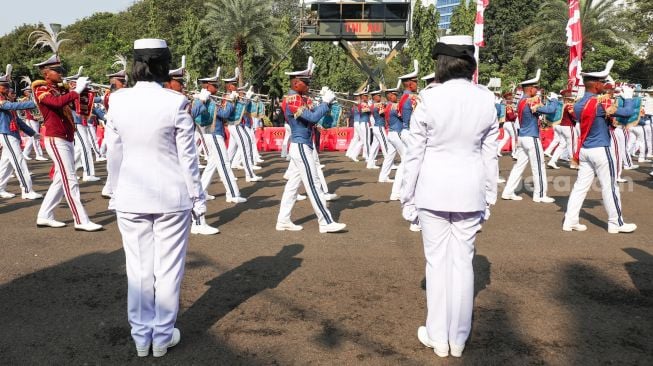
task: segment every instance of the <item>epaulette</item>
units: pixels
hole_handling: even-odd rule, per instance
[[[31,87],[33,89],[35,89],[42,86],[46,86],[48,85],[46,81],[44,80],[36,80],[32,82]]]

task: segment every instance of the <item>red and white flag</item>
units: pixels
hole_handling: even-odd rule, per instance
[[[569,90],[580,84],[581,79],[582,39],[582,35],[579,0],[568,0],[568,11],[569,19],[566,27],[567,45],[569,49],[568,85]]]
[[[484,11],[489,4],[489,0],[476,0],[476,8],[477,10],[475,22],[474,33],[475,57],[477,66],[476,71],[474,77],[474,82],[478,84],[478,75],[479,55],[479,48],[485,46],[484,33]]]

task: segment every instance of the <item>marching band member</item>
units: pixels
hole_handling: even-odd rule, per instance
[[[103,95],[103,105],[106,112],[109,112],[109,102],[111,93],[121,89],[127,87],[127,77],[126,73],[127,61],[125,57],[121,55],[115,55],[116,59],[112,66],[120,66],[122,67],[120,71],[106,75],[109,79],[110,89]],[[102,197],[107,198],[111,198],[111,188],[110,175],[107,171],[106,181],[101,193]],[[106,159],[106,139],[103,139],[100,149],[101,155]]]
[[[633,112],[633,89],[624,85],[622,95],[625,101],[623,107],[618,107],[609,96],[599,96],[604,90],[604,85],[614,63],[611,59],[602,72],[581,73],[586,88],[584,96],[574,105],[574,113],[580,122],[581,133],[577,149],[574,153],[574,159],[580,163],[577,179],[570,195],[563,225],[563,231],[586,231],[588,226],[579,223],[579,214],[584,200],[595,178],[598,177],[602,191],[603,203],[608,215],[608,233],[627,233],[635,231],[637,226],[631,223],[625,223],[622,216],[619,188],[616,181],[615,157],[610,148],[609,124],[607,120],[610,116],[629,117]]]
[[[202,186],[205,192],[208,190],[213,174],[217,171],[225,189],[226,202],[235,203],[242,203],[247,201],[241,195],[234,174],[229,163],[225,141],[224,121],[231,115],[234,109],[234,102],[235,94],[226,97],[231,100],[222,100],[219,104],[209,97],[218,93],[219,84],[220,68],[218,68],[215,76],[198,79],[201,85],[202,89],[193,103],[193,110],[198,110],[194,113],[196,121],[201,121],[205,128],[205,133],[204,137],[209,148],[209,159],[207,165],[202,174]]]
[[[536,96],[541,72],[539,68],[535,78],[519,83],[523,88],[524,95],[518,104],[517,111],[520,127],[518,134],[517,159],[512,169],[502,194],[502,200],[522,200],[522,197],[516,195],[515,193],[527,164],[530,162],[534,184],[533,201],[540,203],[553,203],[555,200],[547,195],[547,180],[542,148],[539,135],[540,131],[538,120],[540,114],[554,113],[557,107],[557,101],[552,101],[545,106],[541,101],[540,97]]]
[[[557,162],[562,156],[567,155],[573,158],[573,150],[575,143],[575,134],[573,108],[573,99],[571,90],[564,90],[560,92],[563,98],[562,115],[561,122],[557,125],[553,127],[558,131],[559,139],[559,145],[546,165],[554,169],[559,169]]]
[[[420,93],[420,102],[413,112],[405,159],[404,183],[401,193],[402,211],[404,218],[411,221],[418,217],[421,224],[426,262],[426,285],[427,309],[426,326],[420,326],[417,333],[420,343],[432,349],[438,357],[461,356],[471,330],[474,293],[474,272],[472,264],[475,238],[483,220],[488,218],[487,208],[496,201],[498,172],[497,143],[499,130],[494,96],[487,88],[473,84],[472,79],[476,66],[472,36],[442,36],[432,52],[437,61],[437,79],[441,84]]]
[[[74,109],[71,110],[75,124],[75,161],[79,163],[83,170],[83,182],[91,182],[101,180],[95,174],[95,169],[93,160],[91,143],[89,140],[88,123],[88,119],[92,111],[92,106],[95,95],[89,88],[85,88],[74,102]],[[76,81],[81,75],[83,68],[81,66],[76,74],[63,79],[70,84],[71,89],[76,87]]]
[[[134,61],[132,75],[136,83],[134,87],[116,92],[112,95],[110,115],[107,122],[108,168],[112,177],[113,195],[109,208],[115,210],[126,256],[128,284],[127,308],[132,337],[139,357],[147,357],[151,346],[154,357],[161,357],[180,341],[180,331],[174,327],[179,307],[179,296],[192,217],[196,219],[205,213],[205,198],[201,187],[194,133],[194,123],[188,111],[188,100],[184,95],[161,87],[163,83],[169,80],[170,52],[165,41],[157,39],[142,39],[134,41]]]
[[[389,146],[393,147],[389,150],[392,161],[394,161],[395,156],[392,151],[399,155],[401,161],[396,171],[390,197],[390,201],[398,201],[400,198],[400,193],[403,176],[405,151],[405,143],[401,138],[403,127],[403,122],[399,116],[398,99],[397,95],[401,81],[400,79],[396,88],[386,89],[386,97],[387,101],[384,112],[384,117],[389,128],[388,137]]]
[[[44,157],[40,141],[40,134],[36,134],[37,137],[31,136],[28,138],[23,149],[22,154],[26,160],[32,160],[29,156],[33,148],[36,156],[34,160],[41,161],[47,161],[48,159]],[[40,132],[40,121],[38,120],[40,116],[37,109],[33,109],[23,110],[24,122],[36,132]],[[32,94],[31,85],[28,85],[22,90],[23,94],[23,98],[19,101],[27,101],[32,100]]]
[[[419,69],[419,65],[417,60],[414,60],[414,71],[408,74],[399,77],[403,85],[404,91],[398,103],[398,115],[402,122],[401,137],[403,141],[410,132],[410,121],[412,113],[418,102],[417,91],[418,85],[417,80]]]
[[[17,111],[33,109],[37,106],[33,101],[26,101],[16,102],[10,98],[8,94],[11,89],[11,79],[12,65],[7,65],[6,74],[0,77],[0,146],[2,146],[2,153],[0,159],[0,198],[13,198],[15,195],[5,190],[13,168],[16,177],[18,178],[22,193],[21,198],[30,200],[42,198],[42,195],[37,193],[32,190],[32,182],[27,164],[24,156],[20,148],[20,130],[32,138],[33,136],[38,143],[39,134],[38,130],[34,130],[18,117]]]
[[[58,55],[57,43],[51,40],[57,36],[54,32],[47,34],[43,31],[41,38],[50,37],[48,43],[54,53],[51,57],[40,63],[36,64],[45,80],[37,80],[32,85],[38,108],[41,112],[46,130],[44,139],[47,153],[54,162],[54,173],[51,184],[44,198],[37,216],[37,226],[44,226],[57,228],[66,226],[65,222],[55,221],[54,216],[54,211],[64,196],[74,217],[74,226],[76,230],[91,231],[98,231],[103,227],[90,221],[81,202],[78,182],[75,172],[75,158],[73,142],[75,137],[75,123],[73,119],[70,104],[74,102],[87,87],[89,80],[85,77],[79,78],[74,89],[70,90],[59,85],[62,81],[62,75],[65,71]]]
[[[338,232],[344,230],[346,225],[334,221],[327,207],[325,198],[317,175],[317,171],[312,154],[315,147],[313,138],[315,125],[329,110],[329,104],[335,100],[335,94],[327,89],[322,97],[322,103],[314,107],[307,95],[313,70],[313,58],[309,57],[307,70],[286,73],[290,78],[291,90],[285,98],[286,107],[284,111],[292,131],[291,144],[289,153],[291,157],[290,166],[286,174],[288,178],[282,197],[276,227],[278,231],[300,231],[302,227],[291,222],[291,212],[296,200],[300,182],[303,184],[318,219],[320,233]]]
[[[360,121],[360,111],[358,107],[360,103],[360,93],[354,93],[354,99],[356,104],[351,107],[350,112],[350,127],[353,127],[353,135],[345,155],[355,162],[358,162],[358,156],[360,153],[360,147],[362,143],[362,137],[359,132],[359,128],[357,127]]]
[[[237,157],[237,161],[242,163],[245,169],[246,179],[247,182],[254,182],[262,180],[262,177],[255,174],[251,156],[251,147],[248,143],[244,126],[241,126],[244,114],[246,110],[248,102],[252,95],[251,91],[243,98],[238,97],[236,83],[240,74],[240,70],[236,68],[234,77],[230,78],[223,78],[222,80],[225,84],[225,90],[227,94],[232,94],[234,99],[234,109],[227,119],[228,127],[230,138],[227,152],[232,167],[233,167]]]
[[[354,127],[357,132],[358,139],[351,142],[355,145],[352,148],[351,155],[357,159],[362,151],[363,158],[366,162],[370,155],[369,130],[369,126],[371,111],[369,104],[368,85],[366,88],[358,94],[359,98],[358,104],[353,107],[357,109],[358,120],[355,120]],[[368,166],[368,168],[373,169]]]
[[[511,154],[513,159],[516,159],[517,130],[516,123],[517,115],[514,110],[513,96],[513,92],[507,92],[502,95],[506,110],[505,120],[502,127],[504,132],[503,137],[498,144],[497,154],[499,157],[502,156],[501,152],[506,143],[510,140],[511,144]]]
[[[387,134],[385,129],[386,125],[385,112],[385,106],[381,99],[381,94],[382,90],[378,90],[370,93],[373,98],[373,105],[371,106],[374,122],[373,132],[374,138],[371,148],[372,153],[371,158],[373,159],[368,162],[368,168],[373,166],[376,167],[376,156],[380,146],[384,158],[379,175],[378,182],[385,183],[393,182],[390,175],[396,151],[393,145],[389,143]]]

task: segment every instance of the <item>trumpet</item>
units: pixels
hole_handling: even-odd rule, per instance
[[[90,82],[88,85],[92,87],[93,87],[101,89],[111,89],[111,85],[108,85],[96,83]]]

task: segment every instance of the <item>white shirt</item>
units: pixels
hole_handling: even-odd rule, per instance
[[[448,212],[467,212],[484,211],[487,205],[496,203],[497,192],[498,164],[496,153],[499,129],[493,94],[486,88],[462,79],[455,79],[420,92],[420,100],[412,115],[405,159],[401,199],[404,206],[413,205],[417,208]]]
[[[154,82],[137,82],[133,88],[123,89],[111,94],[111,107],[107,117],[106,140],[107,138],[107,167],[110,174],[113,196],[108,208],[123,212],[136,213],[165,213],[182,211],[191,209],[195,201],[204,201],[204,196],[200,181],[194,136],[194,123],[187,109],[189,101],[184,95],[165,88]]]

